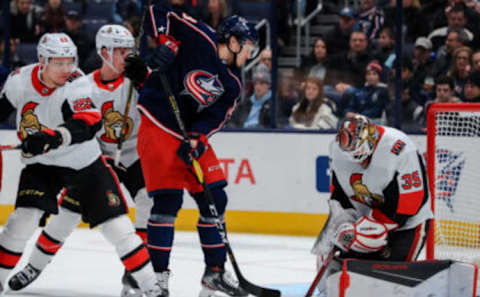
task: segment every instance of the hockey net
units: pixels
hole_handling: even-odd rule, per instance
[[[480,104],[469,103],[459,104],[432,104],[429,109],[427,123],[427,166],[430,192],[432,196],[432,206],[435,216],[434,223],[427,242],[427,259],[451,259],[470,262],[477,262],[480,257]]]

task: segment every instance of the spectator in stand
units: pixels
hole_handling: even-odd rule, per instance
[[[436,92],[436,96],[433,102],[438,103],[455,103],[460,102],[460,98],[455,96],[454,87],[454,81],[451,77],[445,76],[440,76],[436,81],[436,86],[435,88]]]
[[[324,80],[326,75],[327,69],[328,60],[327,49],[327,45],[325,41],[322,37],[318,37],[314,42],[311,54],[307,57],[303,57],[302,61],[298,75],[300,76],[299,79],[303,81],[305,77],[315,76],[321,80]]]
[[[140,20],[141,20],[139,16],[132,16],[124,21],[123,24],[131,33],[134,37],[135,38],[138,36],[140,27]]]
[[[431,73],[432,77],[436,77],[440,75],[445,74],[448,70],[451,64],[453,52],[458,48],[463,46],[467,46],[468,42],[468,37],[464,30],[460,28],[452,28],[448,33],[445,41],[445,45],[440,48],[436,56],[437,57],[432,69]]]
[[[11,5],[10,26],[11,38],[18,39],[22,42],[36,43],[40,35],[40,13],[41,9],[37,6],[32,4],[32,0],[14,0]]]
[[[246,128],[267,128],[271,126],[270,108],[272,95],[271,86],[271,75],[265,65],[261,65],[256,68],[253,75],[254,91],[252,95],[245,100],[239,103],[234,112],[228,126],[237,128],[241,127]]]
[[[204,21],[214,29],[218,29],[219,24],[221,24],[224,18],[227,17],[227,5],[226,0],[208,0],[208,5],[206,18],[205,16]]]
[[[347,52],[349,49],[349,42],[351,33],[356,22],[355,15],[353,9],[347,6],[342,9],[339,13],[339,18],[338,23],[334,25],[333,29],[327,33],[325,40],[328,45],[329,51],[332,53],[338,54]]]
[[[395,42],[392,29],[391,27],[383,27],[380,32],[380,35],[378,41],[378,46],[375,50],[373,55],[374,59],[378,60],[380,64],[389,69],[392,69],[393,63],[395,60],[396,54],[395,56],[394,46]]]
[[[412,88],[419,96],[415,99],[423,98],[416,102],[423,106],[428,99],[430,92],[433,92],[434,83],[434,79],[431,74],[435,61],[436,57],[432,50],[432,46],[431,42],[428,38],[424,37],[418,37],[415,42],[414,47]]]
[[[480,50],[476,50],[472,55],[472,72],[475,71],[480,71]]]
[[[63,32],[65,27],[65,10],[63,5],[62,0],[49,0],[41,16],[41,21],[42,33],[47,33]]]
[[[403,0],[403,14],[404,30],[403,34],[405,43],[409,44],[413,44],[418,36],[422,36],[427,35],[429,27],[425,25],[425,18],[422,12],[421,4],[419,0]],[[385,22],[384,26],[393,27],[395,26],[396,8],[396,0],[390,0],[389,7],[385,9]]]
[[[373,59],[368,50],[368,40],[365,33],[362,31],[352,31],[350,38],[350,47],[348,52],[342,54],[338,54],[331,57],[328,70],[329,75],[326,78],[327,83],[334,85],[336,90],[340,93],[343,94],[345,90],[352,86],[358,87],[362,85],[365,75],[365,70],[368,63]],[[334,99],[328,96],[330,99]]]
[[[65,17],[65,27],[64,31],[72,40],[77,47],[79,60],[79,65],[80,69],[84,69],[87,58],[94,52],[94,42],[90,38],[90,36],[81,29],[82,23],[82,18],[79,12],[73,10],[69,10]]]
[[[260,53],[260,57],[259,64],[262,64],[266,66],[269,72],[271,72],[272,68],[272,50],[269,48],[264,48]]]
[[[382,67],[377,61],[373,61],[368,64],[366,68],[365,81],[365,86],[352,93],[352,95],[345,110],[346,114],[346,117],[351,117],[354,113],[362,114],[372,119],[373,122],[377,124],[385,124],[386,110],[387,106],[390,102],[389,93],[386,84],[380,82],[380,75],[382,72]]]
[[[469,45],[470,42],[472,42],[474,35],[470,30],[466,28],[467,23],[467,19],[465,16],[465,5],[456,5],[448,11],[447,16],[447,26],[441,27],[434,30],[427,36],[431,41],[433,45],[433,48],[436,52],[442,44],[444,44],[448,34],[453,28],[457,28],[462,29],[465,33],[468,39],[464,40],[464,45]]]
[[[141,14],[142,5],[142,1],[132,0],[117,0],[114,4],[114,11],[113,18],[114,22],[119,23],[123,22],[133,17],[139,17]]]
[[[451,77],[454,81],[454,91],[455,95],[459,97],[463,97],[463,94],[462,94],[465,82],[471,71],[471,60],[472,52],[471,48],[467,47],[461,47],[454,50],[453,55],[452,64],[449,71],[448,70],[447,76]]]
[[[10,69],[14,70],[15,69],[23,66],[26,65],[26,64],[18,54],[17,55],[16,48],[19,43],[19,39],[10,39]],[[1,38],[0,41],[0,60],[3,65],[4,62],[5,41],[5,39]],[[0,34],[1,37],[4,34]]]
[[[463,101],[469,103],[480,103],[480,72],[475,71],[470,74],[465,83],[464,92],[464,96]]]
[[[325,130],[336,129],[337,125],[338,119],[335,115],[335,103],[323,96],[323,84],[321,80],[316,77],[308,77],[304,83],[304,88],[301,100],[293,107],[291,117],[290,115],[289,122],[291,127],[297,129],[308,129]]]
[[[298,101],[298,94],[294,85],[292,77],[286,76],[280,76],[279,78],[277,100],[277,127],[281,128],[289,126],[289,118],[292,112],[292,108]]]
[[[357,15],[357,21],[354,28],[364,31],[368,39],[371,40],[378,39],[380,31],[384,24],[384,12],[376,6],[376,0],[360,0],[360,7],[359,11]]]

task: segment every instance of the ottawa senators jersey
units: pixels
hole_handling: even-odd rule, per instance
[[[65,122],[64,116],[66,109],[69,114],[74,114],[79,111],[85,111],[94,110],[91,104],[85,104],[88,100],[79,101],[77,97],[69,96],[67,91],[72,87],[76,81],[72,83],[68,82],[64,87],[54,88],[46,87],[40,80],[40,64],[32,64],[23,67],[11,73],[6,82],[0,96],[1,100],[7,100],[12,107],[16,109],[16,121],[17,133],[20,140],[27,138],[30,135],[45,129],[55,129]],[[28,158],[22,155],[22,162],[26,164],[40,163],[46,165],[66,167],[78,170],[87,166],[100,156],[100,149],[98,144],[94,138],[90,140],[67,146],[61,146],[46,153]],[[76,73],[82,73],[78,69]]]
[[[396,227],[400,230],[410,229],[433,217],[430,205],[430,196],[428,192],[427,179],[423,161],[414,143],[402,132],[393,128],[381,126],[374,126],[368,133],[376,133],[376,141],[375,148],[367,168],[363,168],[360,164],[349,160],[340,149],[337,141],[332,142],[330,146],[331,170],[331,198],[339,201],[344,208],[354,207],[360,215],[371,216],[378,220]]]
[[[108,156],[114,157],[119,139],[121,134],[130,83],[130,80],[122,75],[122,76],[115,80],[107,83],[101,81],[100,76],[100,70],[96,70],[80,80],[76,86],[82,94],[91,98],[95,106],[100,110],[103,121],[102,129],[96,135],[101,147],[102,153]],[[128,116],[124,129],[125,137],[123,142],[120,162],[128,168],[139,158],[136,149],[138,129],[140,122],[140,114],[136,107],[138,96],[137,90],[133,87],[132,94],[132,99],[129,107]]]

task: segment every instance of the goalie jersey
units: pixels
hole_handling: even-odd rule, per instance
[[[62,87],[52,88],[46,87],[39,79],[40,64],[31,64],[18,69],[11,73],[4,86],[0,99],[2,107],[6,106],[11,110],[16,109],[16,118],[17,134],[21,141],[30,135],[46,129],[55,129],[69,119],[82,119],[88,122],[99,117],[98,112],[87,97],[80,97],[72,94],[71,91],[76,81],[69,83]],[[46,165],[65,167],[78,170],[89,165],[100,157],[100,149],[96,139],[92,138],[86,141],[65,146],[61,146],[46,153],[31,157],[22,156],[22,162],[26,164],[40,163]],[[78,70],[71,74],[72,79],[83,74]]]
[[[77,92],[91,98],[94,104],[101,113],[103,121],[102,129],[98,131],[96,137],[100,144],[103,154],[112,157],[114,157],[122,129],[130,84],[130,80],[122,75],[114,81],[102,82],[100,78],[100,70],[96,70],[77,81],[76,86]],[[140,123],[140,116],[139,111],[135,108],[138,98],[138,93],[134,87],[132,93],[132,97],[128,112],[128,117],[124,128],[125,138],[122,146],[122,150],[120,162],[128,168],[139,158],[136,148],[138,129],[138,123]]]
[[[427,220],[433,217],[427,183],[427,179],[423,161],[414,143],[402,132],[393,128],[381,126],[371,126],[375,128],[368,133],[378,133],[375,138],[377,141],[368,166],[364,168],[361,164],[350,161],[340,149],[335,140],[330,146],[331,168],[331,198],[340,201],[343,208],[354,208],[360,216],[370,216],[398,230],[404,230],[413,228]]]

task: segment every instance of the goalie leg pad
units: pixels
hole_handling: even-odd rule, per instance
[[[198,193],[193,195],[194,198],[200,210],[200,217],[197,224],[197,227],[206,266],[212,266],[223,267],[226,260],[226,248],[221,236],[218,231],[215,218],[212,215],[209,209],[208,204],[203,193]],[[227,202],[227,197],[223,188],[213,188],[211,191],[215,201],[220,220],[223,225],[224,230],[226,230],[224,215]]]
[[[32,251],[29,262],[32,266],[39,270],[43,270],[53,258],[57,252],[79,223],[81,219],[81,215],[60,206],[59,210],[59,214],[51,217],[43,231],[37,240],[35,247]]]

